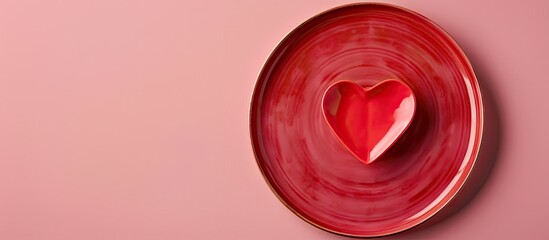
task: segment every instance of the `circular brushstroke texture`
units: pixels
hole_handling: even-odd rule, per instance
[[[262,69],[252,98],[250,118],[251,137],[258,164],[267,182],[282,202],[303,219],[320,228],[340,234],[355,236],[379,236],[395,233],[417,225],[436,213],[450,201],[464,183],[474,164],[480,143],[482,128],[482,106],[479,88],[473,71],[466,57],[454,41],[439,27],[423,16],[402,8],[383,4],[357,4],[336,8],[313,17],[291,32],[275,49]],[[396,143],[374,163],[368,165],[359,161],[338,142],[322,115],[322,95],[330,85],[339,80],[351,80],[363,86],[371,86],[386,79],[399,79],[409,85],[416,95],[417,105],[416,114],[408,129]]]

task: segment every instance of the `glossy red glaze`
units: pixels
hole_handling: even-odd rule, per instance
[[[334,9],[313,17],[288,34],[274,50],[261,71],[252,98],[250,113],[250,127],[252,143],[258,165],[272,190],[286,206],[305,220],[323,229],[345,235],[360,236],[379,236],[399,232],[421,223],[444,207],[455,195],[467,178],[474,164],[480,143],[483,122],[481,97],[475,75],[466,57],[455,42],[440,28],[423,16],[402,8],[380,4],[355,4]],[[416,100],[416,112],[407,130],[387,151],[371,164],[365,164],[357,160],[334,136],[322,113],[322,97],[330,85],[342,79],[353,81],[362,86],[372,86],[385,79],[400,79],[413,90]]]
[[[404,132],[411,122],[415,109],[415,98],[411,89],[403,82],[393,79],[389,79],[370,87],[365,88],[351,81],[343,80],[332,84],[326,91],[322,104],[324,116],[335,135],[348,150],[361,161],[368,164],[373,162],[391,146]]]

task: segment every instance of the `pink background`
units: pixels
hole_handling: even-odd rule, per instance
[[[257,168],[250,145],[248,130],[248,106],[255,80],[270,51],[286,33],[315,14],[348,1],[172,1],[86,0],[82,1],[0,0],[0,239],[340,239],[344,238],[312,227],[287,210],[270,191]],[[548,236],[549,202],[547,142],[549,131],[548,91],[549,51],[549,1],[402,1],[391,2],[417,11],[438,23],[453,36],[470,57],[488,97],[496,103],[486,111],[493,113],[492,131],[498,151],[491,154],[495,161],[485,185],[466,206],[450,217],[426,227],[420,227],[386,239],[542,239]]]

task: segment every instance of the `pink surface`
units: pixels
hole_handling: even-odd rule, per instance
[[[338,239],[344,238],[315,228],[301,220],[283,206],[268,188],[257,168],[250,145],[248,126],[249,99],[258,73],[271,50],[286,33],[314,14],[347,2],[289,1],[190,2],[182,1],[48,1],[2,0],[0,4],[0,239]],[[386,239],[543,239],[548,235],[549,200],[547,148],[549,113],[546,106],[549,87],[547,76],[549,50],[548,1],[475,1],[396,1],[392,2],[419,12],[445,28],[464,49],[471,60],[487,98],[496,101],[486,112],[495,116],[487,127],[490,136],[496,136],[488,146],[499,150],[490,175],[480,192],[460,211],[438,223],[392,236]]]

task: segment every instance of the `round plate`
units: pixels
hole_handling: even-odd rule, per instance
[[[408,229],[424,221],[443,208],[455,195],[464,183],[474,165],[481,139],[483,119],[481,96],[475,75],[465,55],[447,33],[425,17],[404,8],[382,4],[356,4],[339,7],[320,14],[302,24],[286,36],[274,50],[261,71],[252,98],[250,113],[250,126],[252,143],[258,165],[271,189],[285,205],[304,220],[322,229],[344,235],[366,237],[387,235]],[[372,164],[365,164],[358,160],[339,143],[323,117],[321,105],[323,94],[332,83],[341,80],[351,80],[367,88],[386,79],[398,79],[408,84],[416,95],[417,107],[415,116],[408,129],[391,148]]]

